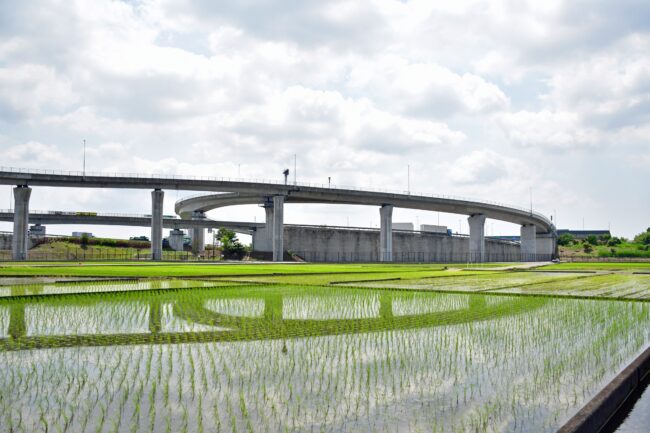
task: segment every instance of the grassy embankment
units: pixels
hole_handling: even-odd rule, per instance
[[[560,246],[560,255],[563,257],[577,256],[582,257],[601,257],[624,258],[650,258],[650,250],[646,249],[646,245],[633,242],[622,242],[614,246],[610,246],[605,244],[590,245],[585,252],[584,243],[576,242],[572,243],[573,244]]]

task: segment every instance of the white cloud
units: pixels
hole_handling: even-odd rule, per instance
[[[614,130],[624,126],[650,122],[650,59],[647,54],[650,49],[650,36],[644,37],[632,36],[608,50],[555,71],[549,80],[551,91],[543,98],[549,103],[559,108],[579,113],[591,124],[607,130]]]
[[[26,143],[16,145],[3,149],[3,159],[4,163],[17,167],[34,166],[41,168],[52,167],[58,167],[66,160],[66,156],[54,145],[31,141]]]
[[[325,183],[329,175],[335,183],[403,189],[407,164],[421,190],[446,194],[467,194],[489,200],[526,202],[528,182],[539,192],[541,206],[552,206],[554,196],[574,213],[602,214],[594,203],[604,195],[625,198],[626,190],[610,182],[592,190],[581,190],[577,181],[594,175],[588,167],[606,165],[609,174],[627,185],[639,183],[650,141],[650,25],[650,5],[641,1],[493,1],[488,3],[472,0],[449,2],[375,0],[365,3],[350,1],[296,3],[280,1],[232,2],[192,2],[161,0],[134,2],[95,1],[91,2],[42,2],[38,8],[22,3],[0,3],[0,150],[3,162],[37,168],[79,169],[81,141],[88,139],[87,165],[93,170],[164,172],[222,176],[276,177],[298,154],[299,178]],[[642,214],[617,217],[638,225]],[[89,206],[102,206],[101,201],[78,195]],[[562,163],[579,153],[580,164]]]
[[[0,68],[0,111],[11,117],[18,116],[19,118],[28,117],[32,118],[51,111],[58,112],[72,106],[77,100],[77,96],[73,93],[71,81],[66,77],[62,77],[51,67],[35,64],[24,64],[11,67]]]
[[[450,180],[463,184],[488,184],[496,181],[507,175],[510,170],[519,163],[515,159],[506,157],[488,149],[485,149],[472,152],[457,159],[451,166],[449,172]]]
[[[506,113],[497,117],[497,122],[509,140],[516,145],[524,147],[531,147],[565,149],[574,149],[582,147],[595,147],[602,144],[602,138],[596,130],[583,127],[578,116],[572,112],[555,112],[544,110],[539,112],[520,111],[513,113]]]
[[[398,56],[392,55],[357,63],[351,72],[350,86],[353,90],[370,94],[376,94],[382,105],[409,115],[420,117],[448,117],[459,112],[476,114],[506,109],[509,103],[508,97],[495,85],[474,74],[468,73],[458,74],[435,63],[411,63]]]

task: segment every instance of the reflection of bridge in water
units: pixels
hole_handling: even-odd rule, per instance
[[[327,336],[457,325],[472,322],[486,321],[531,311],[539,308],[547,302],[546,298],[528,297],[499,297],[501,302],[493,303],[485,302],[490,295],[474,294],[432,295],[468,297],[467,307],[426,313],[397,315],[393,311],[393,300],[416,296],[431,296],[426,294],[387,292],[378,294],[379,307],[377,317],[320,319],[289,319],[284,317],[284,295],[263,293],[255,294],[247,293],[241,296],[216,297],[212,294],[193,294],[191,299],[176,300],[172,294],[155,294],[139,299],[133,303],[145,303],[148,309],[148,332],[50,335],[28,335],[25,310],[31,305],[47,305],[47,301],[22,300],[0,301],[0,306],[8,303],[9,320],[7,338],[0,338],[0,349],[5,351],[77,347],[118,346],[148,344],[168,344],[247,341]],[[207,308],[204,302],[210,299],[263,300],[263,313],[258,317],[249,317],[220,313]],[[220,328],[214,330],[183,332],[164,332],[163,327],[163,311],[165,305],[170,305],[174,316],[190,324]],[[89,305],[88,300],[71,299],[65,306],[69,307]],[[95,303],[107,303],[116,302],[104,298]],[[328,295],[315,295],[323,298]]]

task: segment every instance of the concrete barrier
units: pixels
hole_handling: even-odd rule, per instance
[[[598,433],[617,412],[630,396],[644,381],[650,373],[650,346],[616,377],[575,415],[563,426],[556,433]]]

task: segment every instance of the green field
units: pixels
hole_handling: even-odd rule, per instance
[[[562,263],[544,266],[542,269],[555,270],[569,270],[600,271],[604,270],[619,271],[629,271],[650,272],[650,261],[646,262],[588,262]]]
[[[284,274],[353,273],[397,273],[417,271],[430,271],[441,270],[447,266],[441,264],[425,265],[389,265],[367,264],[305,264],[301,263],[283,264],[270,264],[266,263],[244,264],[196,263],[181,264],[157,263],[87,263],[45,263],[31,264],[9,263],[0,265],[0,276],[68,276],[119,277],[170,277],[227,276]],[[460,265],[448,265],[457,267]]]
[[[554,432],[650,343],[650,275],[634,275],[626,265],[615,272],[604,272],[599,266],[581,266],[580,271],[597,269],[598,273],[533,271],[467,270],[449,265],[179,264],[4,264],[0,269],[0,423],[5,431],[146,432],[424,431],[449,432]]]

